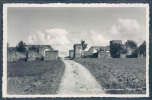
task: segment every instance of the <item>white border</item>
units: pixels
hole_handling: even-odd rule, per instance
[[[123,4],[125,3],[117,4],[108,4],[104,3],[96,4],[69,4],[59,3],[41,4],[35,4],[17,3],[7,4],[9,3],[5,4],[3,4],[3,73],[2,94],[3,98],[26,98],[47,97],[54,97],[52,98],[59,97],[129,97],[127,98],[134,97],[149,97],[149,4],[140,4],[142,3],[134,4]],[[7,8],[9,7],[145,7],[146,9],[146,94],[115,94],[111,94],[93,95],[8,95],[7,92]]]

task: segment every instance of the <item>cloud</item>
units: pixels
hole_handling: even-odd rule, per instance
[[[90,35],[89,33],[90,39],[91,40],[89,40],[92,45],[97,45],[98,46],[103,45],[103,46],[107,45],[108,40],[106,38],[102,33],[95,32],[94,30],[91,30]]]
[[[133,19],[125,19],[119,18],[116,23],[110,26],[107,26],[110,28],[105,31],[101,31],[95,30],[93,29],[80,32],[67,32],[67,30],[58,28],[52,28],[46,29],[43,31],[38,31],[34,34],[29,35],[28,38],[28,43],[31,44],[45,44],[52,45],[53,48],[57,50],[59,50],[59,55],[62,56],[68,56],[68,51],[73,49],[73,45],[80,42],[82,39],[85,40],[88,45],[88,48],[85,50],[87,50],[92,46],[106,46],[110,44],[109,41],[114,40],[124,40],[122,41],[130,40],[130,39],[134,40],[138,43],[143,41],[144,39],[145,41],[145,34],[141,33],[144,31],[141,31],[141,27],[137,20]]]
[[[71,34],[69,37],[70,39],[69,38],[71,45],[72,48],[73,46],[73,44],[78,43],[80,43],[81,40],[85,40],[85,41],[88,45],[86,50],[87,50],[92,46],[105,46],[110,44],[108,44],[109,42],[105,36],[103,35],[105,34],[103,34],[92,29],[92,30],[80,32],[80,33]]]
[[[140,28],[140,26],[138,22],[136,21],[138,20],[128,19],[124,19],[120,18],[119,20],[118,18],[118,21],[120,24],[121,25],[120,28],[122,27],[128,29],[126,30],[131,30],[135,29],[136,30]]]
[[[111,34],[118,35],[124,34],[122,35],[127,34],[128,34],[128,35],[137,33],[140,28],[140,27],[139,23],[135,20],[131,19],[124,19],[120,18],[119,20],[118,18],[118,22],[117,20],[118,24],[116,24],[112,26],[111,26],[110,30]]]
[[[53,48],[62,52],[64,52],[66,51],[66,53],[69,48],[69,45],[70,43],[67,37],[68,33],[65,29],[53,28],[48,28],[50,29],[45,29],[44,32],[40,31],[37,31],[35,34],[31,35],[28,36],[28,44],[36,44],[47,45],[51,45]],[[61,55],[65,53],[63,53],[61,54],[59,51],[61,57],[62,56],[64,55]]]
[[[95,45],[104,46],[111,44],[109,42],[109,41],[114,40],[123,40],[123,42],[127,41],[128,40],[134,40],[138,43],[140,44],[144,39],[145,41],[145,34],[142,33],[141,27],[137,20],[133,19],[125,19],[119,18],[116,23],[111,26],[109,26],[109,29],[105,31],[99,32],[94,31],[96,30],[90,30],[92,31],[88,32],[86,36],[89,37],[84,39],[88,41],[89,46]]]
[[[145,33],[142,33],[140,24],[139,24],[137,20],[133,19],[125,19],[119,18],[117,21],[117,23],[111,26],[109,31],[105,32],[111,36],[112,38],[113,39],[117,39],[126,41],[126,40],[130,39],[134,40],[138,42],[145,40]]]

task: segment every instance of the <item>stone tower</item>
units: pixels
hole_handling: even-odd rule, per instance
[[[81,58],[82,54],[82,48],[81,44],[75,44],[74,47],[74,58]]]
[[[110,41],[110,53],[113,58],[119,58],[120,56],[120,52],[119,54],[122,44],[122,40],[114,40]]]
[[[74,50],[69,50],[69,57],[72,58],[74,57]]]

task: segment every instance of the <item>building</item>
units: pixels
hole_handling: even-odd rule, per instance
[[[7,57],[8,59],[6,60],[11,61],[17,61],[24,58],[24,62],[25,60],[27,61],[42,60],[50,60],[57,59],[58,57],[58,51],[53,49],[51,46],[52,45],[26,45],[26,52],[22,53],[17,51],[15,47],[9,47],[8,49],[8,53]]]
[[[22,53],[17,51],[15,47],[9,47],[7,50],[7,61],[16,61],[20,60],[23,61],[21,60],[25,61],[27,57],[26,54],[27,53]]]
[[[74,47],[74,56],[72,57],[77,58],[111,58],[110,54],[109,50],[110,52],[110,47],[108,46],[95,46],[89,47],[91,48],[87,51],[83,51],[82,48],[81,44],[75,44]],[[71,52],[70,50],[69,52]]]
[[[81,50],[83,49],[82,48],[81,44],[74,44],[74,50],[72,54],[71,52],[73,51],[69,51],[69,57],[70,55],[71,59],[73,54],[73,58],[112,58],[110,57],[115,58],[138,58],[136,57],[141,58],[146,56],[146,52],[145,51],[143,55],[139,55],[141,54],[138,55],[139,54],[135,51],[136,49],[136,47],[132,48],[126,44],[127,43],[122,44],[122,40],[113,40],[111,41],[110,42],[110,46],[91,46],[88,51]],[[128,41],[130,41],[129,39]]]
[[[110,51],[110,47],[108,46],[104,46],[103,48],[103,46],[99,49],[98,54],[98,58],[111,58]]]
[[[33,50],[29,50],[27,54],[27,61],[32,61],[39,60],[43,60],[43,55],[38,52],[37,52]]]
[[[104,52],[109,51],[110,51],[110,47],[108,46],[91,46],[89,50],[87,50],[91,53],[95,53],[99,51],[106,51]]]
[[[53,51],[54,50],[51,45],[27,45],[26,48],[27,51],[32,51],[30,50],[35,51],[39,53],[44,56],[45,55],[45,51]]]
[[[46,51],[45,53],[44,60],[53,60],[58,58],[58,50],[53,50],[55,51]]]
[[[72,58],[74,57],[74,50],[69,50],[69,57]]]
[[[81,58],[82,56],[82,50],[83,52],[81,44],[74,44],[74,58]]]

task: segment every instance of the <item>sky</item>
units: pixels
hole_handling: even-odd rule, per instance
[[[73,45],[76,43],[80,43],[81,40],[85,40],[85,41],[88,45],[88,50],[90,46],[105,46],[109,45],[109,41],[112,40],[121,40],[124,42],[128,40],[133,40],[140,44],[146,39],[146,8],[142,7],[124,7],[120,8],[114,7],[93,7],[95,8],[83,7],[67,7],[31,7],[9,7],[7,13],[7,37],[9,45],[10,46],[16,46],[20,40],[24,41],[27,44],[43,44],[52,45],[52,46],[55,50],[59,50],[59,56],[68,56],[68,52],[73,49]]]

